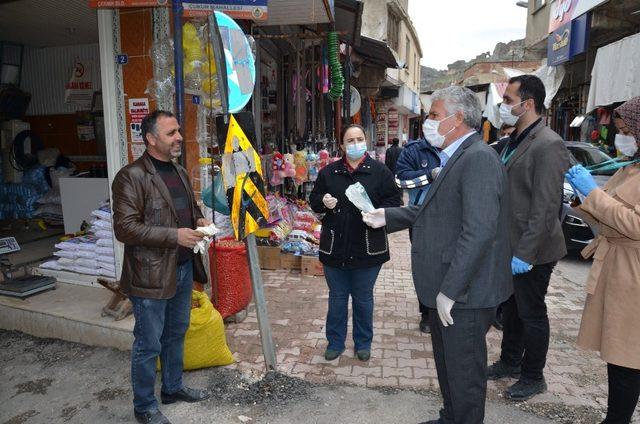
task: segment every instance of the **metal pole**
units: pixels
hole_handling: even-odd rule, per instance
[[[175,69],[175,88],[176,110],[176,118],[184,133],[184,91],[183,68],[182,26],[183,9],[182,0],[172,0],[173,18],[174,59]],[[186,158],[186,144],[182,142],[182,154],[180,157],[180,162],[184,167]]]
[[[257,248],[256,239],[254,234],[249,234],[245,240],[247,252],[252,286],[256,308],[256,312],[262,345],[263,354],[267,371],[275,370],[276,366],[276,356],[266,304]]]

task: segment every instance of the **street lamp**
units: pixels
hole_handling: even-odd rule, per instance
[[[527,8],[528,8],[528,1],[519,1],[515,3],[517,4],[516,5],[520,7]]]

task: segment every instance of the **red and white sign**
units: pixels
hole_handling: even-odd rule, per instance
[[[147,7],[168,6],[168,0],[89,0],[89,7],[94,8],[115,8],[138,7]]]
[[[74,64],[72,74],[69,82],[65,86],[65,103],[73,104],[85,109],[91,108],[92,104],[94,89],[94,85],[91,76],[91,62],[78,60]]]
[[[133,98],[129,100],[130,129],[132,143],[139,143],[144,141],[142,136],[141,123],[144,117],[149,114],[149,103],[148,98]]]

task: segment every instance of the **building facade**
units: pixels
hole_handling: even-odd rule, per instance
[[[377,152],[382,153],[395,137],[402,142],[407,141],[416,137],[416,129],[419,125],[421,107],[419,95],[420,83],[420,61],[422,57],[422,51],[416,31],[408,14],[408,0],[363,0],[364,5],[362,17],[362,35],[384,42],[393,53],[398,64],[397,68],[387,68],[379,89],[374,98],[376,116],[375,123],[375,137],[373,141]]]

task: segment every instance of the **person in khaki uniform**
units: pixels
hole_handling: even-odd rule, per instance
[[[579,208],[585,218],[598,226],[598,236],[581,253],[586,258],[593,257],[593,263],[586,285],[587,296],[577,343],[583,349],[599,351],[603,360],[607,362],[609,387],[607,415],[603,423],[629,423],[637,404],[640,393],[640,327],[638,323],[638,307],[640,303],[640,162],[639,146],[640,136],[640,97],[635,97],[615,110],[615,122],[619,132],[616,136],[615,144],[618,150],[632,162],[618,170],[602,189],[598,188],[589,171],[579,165],[571,168],[566,178],[585,198]]]

